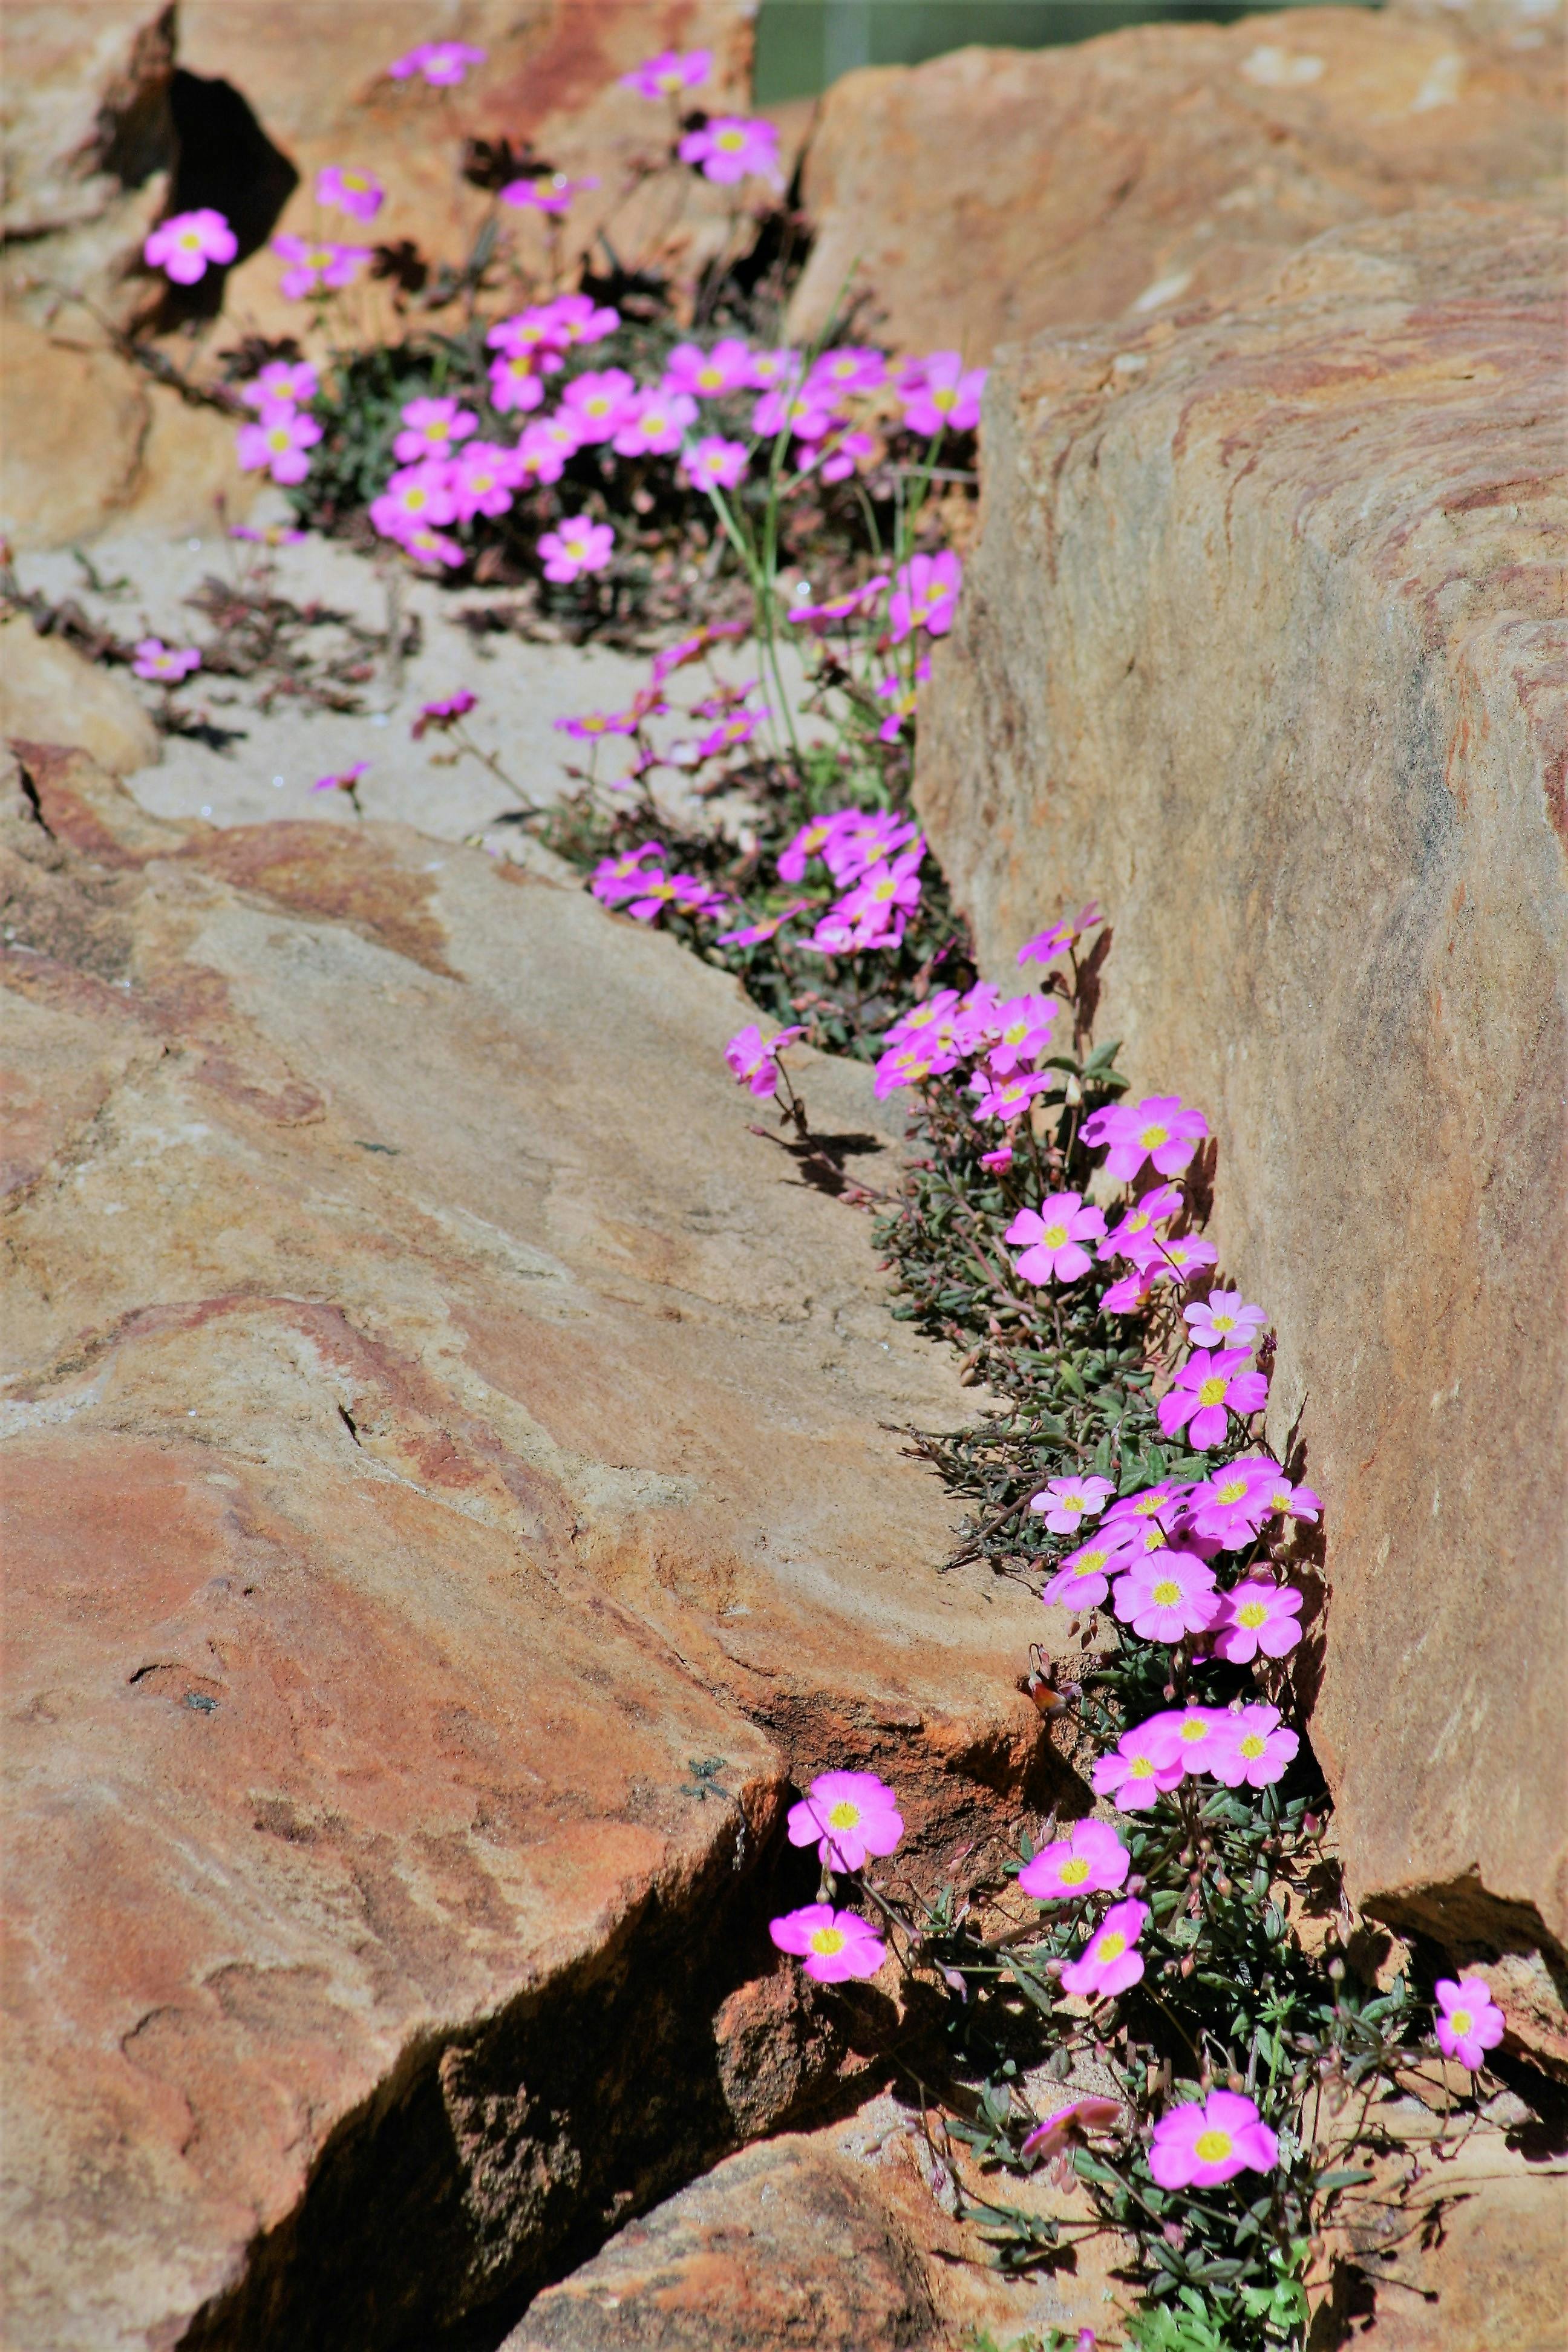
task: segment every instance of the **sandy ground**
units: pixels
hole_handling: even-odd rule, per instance
[[[542,803],[571,788],[563,761],[586,762],[587,748],[557,730],[556,720],[596,709],[623,709],[649,677],[649,659],[601,648],[532,644],[507,635],[475,635],[457,622],[458,609],[508,604],[508,592],[447,588],[404,567],[385,568],[338,543],[313,538],[272,552],[274,592],[303,606],[314,600],[378,632],[385,629],[393,581],[405,618],[416,614],[424,626],[421,650],[401,666],[380,660],[359,691],[364,709],[352,716],[279,699],[268,713],[256,707],[261,681],[197,677],[180,693],[180,706],[244,737],[219,751],[181,735],[165,737],[161,761],[127,780],[151,812],[237,824],[282,816],[353,823],[353,810],[342,794],[312,791],[316,779],[368,761],[359,790],[366,815],[406,821],[438,837],[458,839],[484,834],[516,800],[473,758],[452,759],[452,740],[435,733],[415,741],[410,730],[422,704],[465,688],[479,698],[466,727],[528,800]],[[213,531],[203,538],[170,540],[143,532],[96,540],[89,551],[103,593],[89,586],[80,562],[68,550],[20,556],[16,565],[22,585],[58,599],[68,595],[122,638],[152,634],[173,645],[202,646],[212,625],[184,602],[210,573],[229,580],[255,552]],[[758,674],[755,646],[720,647],[716,673],[735,684]],[[697,665],[670,682],[684,702],[698,699],[713,681]],[[678,772],[660,772],[659,796],[676,810],[688,803]],[[626,752],[613,741],[600,749],[600,774],[607,780],[625,771]],[[327,654],[346,644],[341,627],[312,631],[311,651]],[[661,722],[666,743],[703,732],[701,723]],[[798,663],[789,663],[792,691],[804,684]],[[261,506],[252,522],[285,519]],[[153,708],[160,690],[137,687]]]

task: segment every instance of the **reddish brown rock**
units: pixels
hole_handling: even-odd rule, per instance
[[[1217,1232],[1226,1267],[1276,1318],[1280,1337],[1270,1425],[1281,1444],[1300,1418],[1310,1483],[1327,1496],[1329,1603],[1311,1735],[1336,1792],[1344,1860],[1355,1897],[1465,1953],[1557,1949],[1568,1937],[1568,1750],[1562,1737],[1568,1416],[1566,761],[1568,758],[1559,223],[1523,207],[1454,205],[1319,240],[1230,320],[1044,338],[998,373],[988,408],[987,512],[952,641],[938,655],[921,737],[918,799],[994,973],[1042,919],[1098,896],[1115,930],[1100,1021],[1139,1087],[1175,1089],[1205,1108],[1218,1138]]]
[[[1496,26],[1394,18],[1362,8],[1317,8],[1249,18],[1230,26],[1151,23],[1056,51],[961,50],[912,68],[879,68],[846,75],[829,91],[807,155],[805,191],[818,238],[789,315],[798,336],[818,332],[847,278],[867,289],[891,341],[902,349],[962,348],[978,362],[997,345],[1055,328],[1228,304],[1261,284],[1284,257],[1324,230],[1452,194],[1503,195],[1561,184],[1561,19]],[[1542,46],[1518,45],[1523,28]]]
[[[1015,1680],[1031,1608],[969,1571],[939,1576],[952,1521],[942,1495],[884,1425],[960,1413],[952,1370],[886,1317],[864,1216],[781,1175],[721,1060],[743,1006],[732,984],[558,881],[388,828],[184,828],[148,818],[79,758],[27,747],[3,859],[11,1175],[3,1402],[7,1579],[7,2341],[23,2352],[112,2352],[120,2346],[402,2346],[548,2273],[563,2246],[603,2231],[860,2063],[831,2020],[745,1988],[775,1974],[763,1918],[815,1880],[779,1843],[786,1780],[837,1758],[883,1768],[903,1792],[917,1857],[983,1832],[1046,1759]],[[806,1091],[830,1129],[876,1136],[877,1106],[859,1070],[821,1063]]]

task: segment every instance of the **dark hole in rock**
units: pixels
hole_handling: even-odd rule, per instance
[[[226,80],[204,79],[176,68],[169,90],[176,157],[167,211],[169,215],[208,207],[223,214],[236,236],[241,262],[265,244],[300,179],[296,167],[269,140],[244,96]],[[167,332],[184,323],[216,318],[222,308],[227,269],[214,266],[192,287],[165,284],[150,324],[153,332]]]

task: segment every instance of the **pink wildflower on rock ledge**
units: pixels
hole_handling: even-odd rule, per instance
[[[237,255],[237,239],[223,214],[207,206],[171,216],[150,233],[143,245],[143,258],[151,268],[162,268],[173,283],[193,285],[204,277],[210,263],[226,267]]]
[[[1113,1593],[1114,1614],[1121,1622],[1130,1623],[1140,1639],[1174,1643],[1189,1633],[1205,1632],[1214,1623],[1220,1607],[1212,1570],[1195,1556],[1162,1546],[1151,1557],[1142,1559],[1117,1579]]]
[[[168,685],[177,684],[201,666],[201,654],[195,648],[175,648],[167,646],[158,638],[150,636],[136,643],[132,667],[134,675],[145,680]]]
[[[1016,960],[1020,966],[1035,961],[1049,963],[1076,945],[1077,941],[1101,923],[1098,902],[1089,902],[1073,920],[1064,920],[1047,929],[1026,942],[1018,951]]]
[[[695,488],[705,490],[735,488],[745,477],[748,462],[746,444],[710,435],[688,446],[681,455],[681,469],[687,480]]]
[[[724,1048],[724,1060],[738,1082],[746,1085],[752,1095],[763,1100],[776,1097],[778,1078],[776,1057],[783,1046],[804,1033],[800,1024],[779,1031],[772,1039],[764,1039],[758,1026],[752,1023],[735,1034]],[[796,1843],[807,1841],[795,1839]]]
[[[1223,1610],[1214,1627],[1214,1647],[1218,1655],[1234,1664],[1247,1664],[1260,1652],[1270,1658],[1283,1656],[1299,1644],[1302,1629],[1297,1621],[1302,1605],[1302,1594],[1290,1585],[1279,1586],[1265,1580],[1250,1579],[1241,1581],[1223,1596]]]
[[[1261,1788],[1279,1780],[1300,1749],[1299,1734],[1281,1724],[1279,1708],[1266,1702],[1253,1702],[1230,1714],[1205,1767],[1226,1786]]]
[[[405,80],[418,75],[433,87],[454,87],[462,82],[469,67],[484,63],[488,51],[459,41],[423,43],[393,61],[385,69],[389,79]]]
[[[1435,1984],[1437,2010],[1435,2031],[1441,2050],[1471,2072],[1479,2071],[1485,2063],[1485,2053],[1500,2042],[1506,2026],[1503,2012],[1493,2001],[1486,1980],[1472,1974],[1458,1980],[1440,1979]]]
[[[1112,1906],[1080,1954],[1062,1969],[1061,1983],[1064,1990],[1073,1996],[1096,2000],[1111,1998],[1143,1978],[1144,1961],[1135,1946],[1152,1915],[1148,1906],[1132,1898]]]
[[[672,50],[663,51],[620,78],[621,84],[653,100],[664,97],[678,98],[702,85],[710,73],[712,58],[710,50],[697,49],[684,53]]]
[[[899,644],[910,635],[916,628],[922,627],[931,635],[945,634],[951,629],[962,584],[963,568],[958,556],[949,550],[933,556],[916,554],[896,572],[889,606],[891,644]]]
[[[1068,1900],[1117,1888],[1123,1884],[1130,1867],[1130,1855],[1111,1827],[1091,1818],[1074,1823],[1068,1838],[1046,1845],[1021,1871],[1017,1881],[1020,1891],[1037,1900]]]
[[[1183,1311],[1192,1346],[1203,1349],[1253,1348],[1268,1317],[1262,1307],[1245,1301],[1241,1291],[1213,1290],[1205,1300],[1189,1305]]]
[[[452,398],[419,397],[406,404],[401,411],[403,427],[393,442],[393,455],[404,463],[415,463],[426,458],[448,457],[453,444],[465,439],[475,431],[479,420],[475,412],[463,408]]]
[[[541,536],[538,546],[546,580],[563,584],[575,581],[581,574],[597,572],[606,568],[611,560],[616,536],[612,525],[595,522],[584,514],[563,520],[556,529]]]
[[[1095,1111],[1084,1124],[1082,1139],[1090,1148],[1108,1145],[1107,1171],[1120,1181],[1131,1182],[1148,1157],[1161,1174],[1174,1177],[1187,1168],[1198,1143],[1210,1133],[1203,1113],[1183,1105],[1178,1097],[1147,1097],[1135,1106],[1118,1103]]]
[[[1083,1243],[1102,1236],[1105,1231],[1104,1213],[1095,1204],[1085,1204],[1077,1192],[1066,1192],[1045,1198],[1038,1211],[1021,1210],[1005,1233],[1005,1241],[1011,1245],[1026,1244],[1015,1265],[1021,1278],[1034,1285],[1076,1281],[1089,1269],[1091,1261]]]
[[[1173,1386],[1158,1402],[1157,1414],[1162,1431],[1168,1437],[1186,1427],[1191,1444],[1205,1450],[1224,1442],[1229,1412],[1245,1418],[1265,1406],[1268,1385],[1265,1375],[1252,1369],[1247,1349],[1198,1351],[1179,1370]]]
[[[965,370],[961,355],[954,352],[939,352],[908,364],[897,386],[903,404],[902,422],[907,429],[927,438],[944,429],[972,431],[980,422],[981,398],[988,372],[985,368]]]
[[[1153,1804],[1158,1795],[1177,1786],[1184,1776],[1184,1763],[1179,1756],[1172,1756],[1168,1736],[1146,1723],[1122,1733],[1116,1749],[1099,1756],[1091,1769],[1091,1784],[1097,1796],[1110,1796],[1122,1811],[1142,1810]]]
[[[808,1906],[770,1921],[770,1937],[778,1948],[803,1958],[805,1973],[817,1982],[829,1983],[874,1976],[887,1958],[887,1947],[873,1927],[857,1915],[823,1904]]]
[[[681,138],[678,151],[680,161],[700,170],[703,176],[715,184],[732,184],[750,175],[763,178],[776,187],[783,186],[778,160],[778,131],[767,120],[716,116]]]
[[[536,210],[552,218],[560,218],[567,212],[575,194],[596,189],[601,184],[598,174],[589,174],[576,180],[558,171],[521,177],[504,185],[500,192],[501,201],[516,207]]]
[[[1123,2118],[1124,2111],[1119,2100],[1088,2095],[1056,2111],[1033,2128],[1024,2141],[1021,2155],[1049,2158],[1058,2154],[1074,2136],[1113,2129]]]
[[[1044,1489],[1031,1498],[1028,1508],[1044,1515],[1044,1524],[1049,1531],[1062,1535],[1076,1532],[1082,1517],[1099,1516],[1114,1489],[1110,1480],[1093,1475],[1084,1479],[1061,1477],[1048,1480]]]
[[[372,249],[325,241],[310,242],[290,234],[279,234],[271,238],[272,249],[288,264],[279,279],[280,291],[287,299],[300,299],[324,290],[338,290],[353,283],[361,268],[372,259]]]
[[[373,175],[357,168],[328,165],[318,173],[315,189],[317,202],[343,211],[363,221],[373,220],[384,200],[384,190]]]
[[[830,1871],[861,1870],[868,1856],[885,1856],[896,1850],[904,1828],[894,1790],[873,1773],[831,1771],[814,1778],[807,1797],[791,1808],[786,1822],[790,1843],[802,1847],[817,1842],[819,1857]]]
[[[1274,2169],[1279,2158],[1277,2135],[1264,2124],[1254,2101],[1241,2094],[1215,2090],[1203,2104],[1186,2104],[1171,2110],[1156,2124],[1148,2163],[1156,2181],[1166,2189],[1215,2186],[1228,2181],[1245,2168],[1266,2173]]]

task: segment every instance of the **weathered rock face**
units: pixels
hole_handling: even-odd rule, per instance
[[[17,2352],[113,2352],[118,2346],[429,2346],[461,2314],[541,2283],[620,2220],[867,2062],[766,1944],[766,1912],[808,1896],[816,1864],[779,1842],[787,1780],[837,1757],[882,1768],[905,1794],[915,1852],[943,1854],[1054,1770],[1016,1680],[1031,1605],[941,1563],[951,1523],[942,1493],[881,1424],[960,1413],[952,1370],[885,1317],[864,1217],[798,1181],[785,1155],[752,1133],[719,1054],[742,1006],[732,984],[558,883],[388,827],[180,828],[146,816],[79,757],[28,749],[5,846],[9,1285],[4,1414],[8,1597],[8,2330]],[[805,1082],[824,1128],[877,1147],[876,1110],[863,1073],[824,1062]]]
[[[1325,230],[1451,194],[1503,195],[1561,177],[1561,20],[1510,18],[1493,26],[1396,18],[1358,8],[1321,8],[1215,25],[1147,25],[1055,51],[963,50],[915,67],[847,74],[830,89],[808,152],[804,192],[818,238],[790,314],[794,332],[816,333],[852,271],[900,348],[962,347],[977,362],[1000,343],[1055,328],[1230,302],[1262,282],[1284,257]]]
[[[123,676],[89,661],[60,636],[37,634],[26,614],[14,613],[0,621],[0,738],[40,740],[58,734],[113,773],[123,775],[156,762],[162,745],[156,727]]]
[[[1140,1085],[1176,1088],[1206,1109],[1219,1139],[1218,1229],[1225,1265],[1277,1318],[1281,1341],[1270,1423],[1279,1442],[1300,1418],[1310,1481],[1329,1498],[1326,1652],[1311,1730],[1332,1784],[1352,1893],[1468,1956],[1568,1939],[1568,1817],[1563,1738],[1568,1347],[1564,990],[1568,981],[1568,629],[1564,626],[1558,225],[1523,207],[1458,205],[1322,238],[1280,272],[1264,298],[1226,321],[1043,338],[998,373],[988,399],[987,512],[952,643],[938,656],[921,731],[918,800],[994,972],[1042,919],[1098,895],[1115,926],[1100,1023]]]

